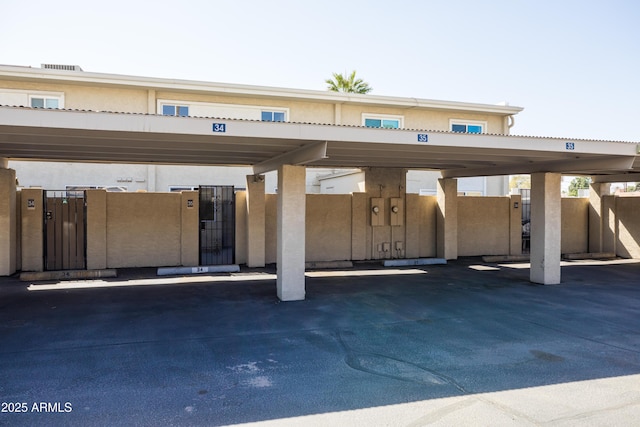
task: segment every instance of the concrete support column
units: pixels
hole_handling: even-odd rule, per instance
[[[0,169],[8,169],[8,158],[6,158],[0,157]]]
[[[247,215],[247,267],[265,267],[265,231],[265,179],[264,175],[247,175],[247,193],[246,197]]]
[[[599,253],[604,251],[604,230],[605,228],[603,210],[603,196],[610,194],[610,183],[590,183],[589,201],[590,205],[589,210],[589,241],[588,246],[589,252]]]
[[[437,188],[437,201],[438,205],[437,224],[437,248],[436,252],[438,258],[444,258],[448,260],[457,259],[458,255],[457,198],[457,179],[438,179]]]
[[[277,294],[281,301],[303,300],[305,296],[305,242],[306,178],[305,167],[301,166],[282,165],[278,169],[277,227]]]
[[[7,276],[13,274],[16,270],[16,262],[17,256],[16,249],[17,241],[16,194],[16,175],[14,170],[10,169],[6,169],[6,163],[1,169],[3,159],[0,159],[0,276]]]
[[[557,173],[533,173],[531,177],[531,227],[530,280],[535,283],[546,284],[559,284],[561,280],[561,270],[560,266],[561,254],[561,175]]]

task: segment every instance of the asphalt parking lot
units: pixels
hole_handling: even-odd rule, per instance
[[[274,276],[267,270],[218,275],[175,278],[154,277],[154,270],[123,270],[118,278],[83,282],[23,283],[14,278],[0,278],[0,425],[141,425],[230,425],[248,423],[264,425],[636,425],[640,415],[640,262],[576,262],[562,264],[563,285],[542,286],[529,283],[527,265],[484,264],[478,259],[462,259],[445,265],[388,269],[368,265],[340,271],[308,272],[306,301],[282,303],[276,297]]]

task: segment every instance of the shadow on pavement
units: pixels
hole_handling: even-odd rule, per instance
[[[505,265],[486,265],[475,259],[463,259],[448,265],[406,269],[405,273],[372,275],[309,274],[306,301],[281,303],[276,296],[274,279],[229,282],[225,279],[182,278],[177,283],[154,286],[28,291],[27,285],[10,278],[0,279],[0,394],[2,402],[26,402],[29,413],[0,413],[0,424],[15,425],[53,424],[82,425],[220,425],[295,417],[490,392],[640,374],[640,264],[567,264],[562,269],[563,285],[541,286],[528,283],[528,269]],[[148,272],[130,271],[118,280],[146,280]],[[48,402],[55,413],[32,412],[33,403]],[[64,412],[66,402],[73,410]]]

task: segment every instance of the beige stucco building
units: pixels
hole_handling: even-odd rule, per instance
[[[449,131],[455,127],[481,133],[508,134],[514,116],[522,109],[515,107],[373,96],[347,96],[326,92],[271,88],[110,75],[84,72],[77,66],[43,65],[43,69],[7,67],[0,70],[0,105],[5,105],[147,114],[165,114],[251,120],[281,120],[287,122],[318,123],[351,126],[378,126]],[[231,185],[242,188],[249,168],[219,168],[158,164],[144,165],[122,164],[53,163],[12,161],[10,165],[18,174],[21,186],[27,188],[37,186],[60,190],[77,187],[107,188],[111,191],[176,191],[196,188],[202,184]],[[364,184],[364,176],[361,172],[356,180],[332,179],[333,174],[343,176],[344,170],[308,169],[307,174],[307,193],[349,194]],[[460,180],[459,189],[463,194],[500,196],[508,194],[508,183],[505,177],[474,177]],[[439,173],[412,169],[407,180],[407,192],[435,195]],[[277,179],[275,172],[266,175],[266,192],[276,193]]]
[[[638,181],[637,143],[508,136],[519,107],[261,87],[90,73],[64,66],[41,68],[0,66],[0,274],[7,275],[18,271],[83,270],[147,266],[184,268],[194,272],[207,271],[209,265],[242,264],[257,268],[275,262],[278,270],[277,293],[282,300],[304,299],[305,265],[366,260],[418,262],[427,258],[452,259],[462,256],[522,254],[522,200],[519,195],[506,196],[506,175],[532,173],[531,208],[531,280],[540,283],[560,283],[560,254],[609,251],[631,258],[639,255],[640,223],[632,214],[638,199],[608,196],[608,182]],[[595,179],[589,199],[560,199],[561,174],[591,175]],[[420,176],[422,170],[437,175]]]

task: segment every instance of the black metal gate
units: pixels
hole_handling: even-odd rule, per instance
[[[235,194],[233,186],[199,186],[199,194],[200,246],[200,265],[225,265],[234,264],[235,250]]]
[[[44,191],[44,264],[46,270],[63,270],[86,269],[86,212],[85,193],[81,191]]]
[[[522,209],[522,253],[526,254],[530,252],[530,230],[531,208],[531,199],[530,195],[531,191],[530,189],[520,189]]]

